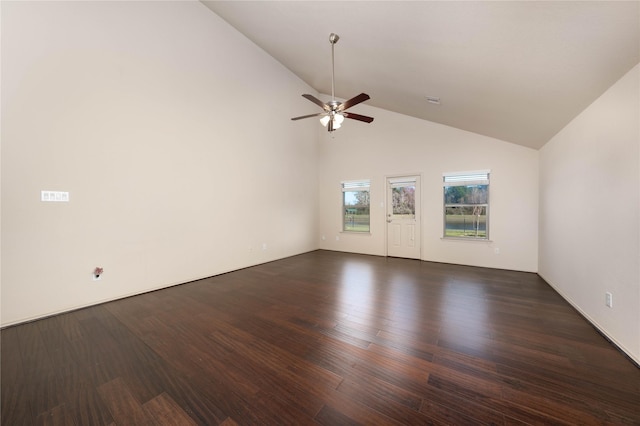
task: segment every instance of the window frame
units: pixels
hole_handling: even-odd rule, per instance
[[[341,232],[345,233],[364,234],[371,234],[371,204],[370,200],[371,194],[371,179],[360,179],[358,180],[341,181],[341,188],[342,198],[341,202],[342,210],[341,215],[342,227]],[[345,192],[365,192],[365,191],[369,193],[369,214],[368,229],[364,230],[346,229],[346,216],[347,206],[345,203]]]
[[[443,173],[443,219],[442,238],[449,240],[476,241],[490,241],[490,180],[491,170],[477,170],[479,171],[459,172]],[[447,236],[447,208],[456,207],[478,207],[476,206],[485,207],[485,221],[486,235],[482,237],[470,236]],[[446,203],[446,192],[448,187],[463,186],[467,187],[474,185],[486,185],[486,203]]]

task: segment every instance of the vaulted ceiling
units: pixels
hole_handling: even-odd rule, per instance
[[[472,1],[202,1],[204,4],[320,93],[331,94],[331,47],[328,34],[337,33],[341,39],[335,46],[336,97],[347,99],[364,92],[371,96],[370,105],[538,149],[635,65],[640,61],[640,1]],[[440,98],[440,106],[427,102],[427,96]],[[310,102],[308,111],[299,111],[300,115],[317,112]]]

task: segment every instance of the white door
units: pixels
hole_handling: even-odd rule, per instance
[[[417,259],[421,259],[420,192],[420,176],[405,176],[399,177],[387,178],[387,256]]]

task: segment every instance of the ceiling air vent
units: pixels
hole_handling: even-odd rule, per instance
[[[441,101],[439,97],[427,96],[426,95],[427,102],[432,104],[439,105],[441,104]]]

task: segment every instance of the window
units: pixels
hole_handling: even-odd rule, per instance
[[[415,200],[416,178],[408,178],[390,179],[389,181],[391,192],[392,215],[397,218],[415,219]]]
[[[370,180],[364,180],[361,181],[342,182],[343,204],[343,231],[354,232],[370,232]]]
[[[448,238],[458,238],[488,240],[489,236],[488,218],[489,210],[489,171],[480,171],[478,172],[456,173],[448,173],[443,175],[444,195],[444,230],[443,237]]]

